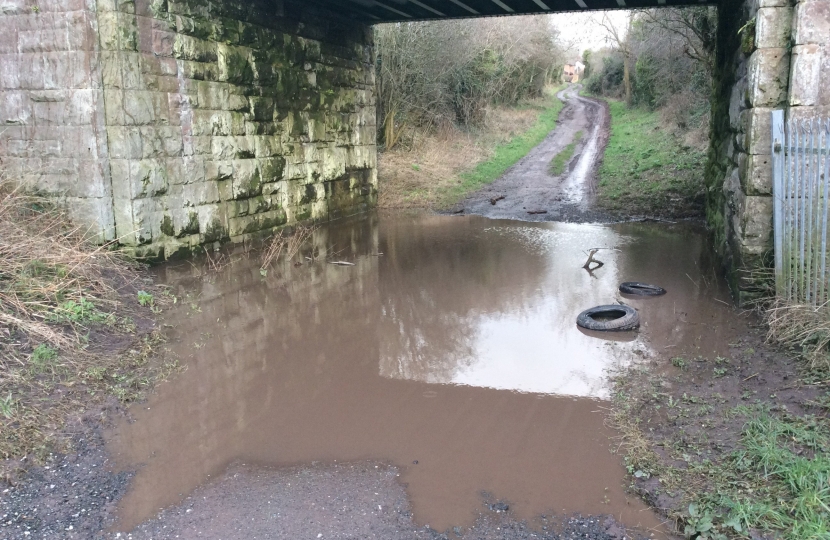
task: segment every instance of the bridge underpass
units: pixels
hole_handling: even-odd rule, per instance
[[[96,231],[101,240],[117,239],[141,256],[166,257],[207,244],[245,240],[288,224],[309,219],[325,220],[364,211],[377,202],[377,170],[372,23],[707,4],[672,0],[237,0],[34,0],[1,0],[0,11],[0,157],[7,173],[32,182],[39,190],[63,197],[72,216]],[[707,176],[707,217],[733,277],[733,288],[745,299],[753,295],[753,285],[736,270],[762,263],[771,248],[770,111],[786,106],[795,118],[827,113],[830,102],[825,50],[830,34],[830,2],[818,0],[722,0],[718,5],[720,23],[712,111],[712,141]]]

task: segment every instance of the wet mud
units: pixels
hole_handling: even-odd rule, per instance
[[[470,195],[450,211],[476,214],[498,219],[517,219],[527,221],[606,222],[614,221],[613,217],[593,208],[592,203],[595,192],[596,175],[609,136],[610,116],[606,103],[578,95],[582,85],[571,85],[556,96],[566,104],[560,114],[557,126],[543,141],[493,183]],[[554,176],[549,171],[550,162],[571,143],[579,131],[583,134],[562,175]],[[503,198],[492,204],[499,196]]]
[[[466,530],[485,519],[483,492],[508,506],[513,523],[536,523],[540,515],[609,515],[623,525],[660,536],[660,520],[626,489],[624,469],[603,418],[609,371],[669,350],[712,355],[725,348],[736,330],[727,290],[718,277],[702,231],[690,225],[526,223],[477,217],[380,215],[323,226],[301,256],[315,258],[298,267],[288,262],[263,278],[254,254],[216,273],[189,262],[161,267],[159,276],[181,300],[167,316],[171,349],[187,362],[187,371],[169,383],[108,434],[108,448],[122,470],[135,472],[128,494],[119,501],[117,531],[152,530],[185,522],[151,521],[161,509],[172,508],[169,519],[186,511],[187,497],[198,491],[206,522],[258,491],[217,489],[230,466],[242,463],[259,471],[321,463],[323,468],[370,461],[387,464],[405,490],[410,505],[405,511],[393,496],[378,504],[404,512],[412,531],[428,525],[434,531]],[[589,306],[623,301],[639,310],[643,323],[636,335],[592,335],[576,328],[575,315]],[[670,293],[658,298],[623,298],[616,290],[620,281],[654,282]],[[582,268],[588,249],[598,247],[604,266],[590,274]],[[312,532],[312,512],[292,517],[308,524],[302,536]],[[352,267],[326,264],[331,257],[355,263]],[[246,515],[256,522],[261,501]],[[365,497],[365,490],[355,484],[354,498]]]

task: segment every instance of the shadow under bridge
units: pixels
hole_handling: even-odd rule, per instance
[[[427,20],[442,20],[462,18],[516,15],[547,14],[566,12],[595,11],[618,9],[633,9],[701,5],[717,5],[715,0],[344,0],[306,0],[305,4],[315,5],[344,17],[371,24],[376,23]]]

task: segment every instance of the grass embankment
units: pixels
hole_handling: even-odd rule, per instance
[[[611,116],[611,132],[599,173],[596,204],[616,214],[674,217],[694,217],[702,215],[704,200],[704,184],[703,180],[706,157],[704,150],[684,145],[678,137],[668,131],[661,120],[659,112],[627,107],[623,102],[608,100]]]
[[[580,131],[574,135],[573,141],[551,160],[549,167],[549,173],[554,176],[559,176],[565,171],[565,167],[571,160],[578,144],[581,140],[584,132]]]
[[[474,132],[462,132],[457,130],[426,136],[410,149],[398,149],[381,153],[379,159],[380,197],[379,206],[389,208],[443,208],[453,205],[468,194],[494,181],[544,139],[549,132],[554,129],[560,112],[564,105],[556,96],[559,89],[548,89],[544,98],[521,104],[515,107],[494,109],[490,111],[484,127]]]
[[[139,266],[105,246],[96,246],[86,240],[82,230],[71,227],[65,216],[48,200],[24,194],[0,176],[0,476],[14,474],[15,462],[3,461],[27,457],[34,462],[51,452],[67,450],[70,438],[66,429],[67,420],[80,416],[91,408],[113,398],[123,403],[138,399],[144,391],[178,367],[175,361],[152,361],[160,337],[154,332],[153,315],[167,298],[141,278]]]
[[[830,394],[827,390],[827,380],[820,381],[804,362],[767,349],[757,337],[734,345],[729,358],[672,358],[673,368],[661,369],[658,375],[650,365],[631,368],[616,378],[612,421],[621,431],[626,464],[635,486],[647,500],[674,521],[682,535],[702,540],[734,538],[781,538],[789,540],[830,539]]]

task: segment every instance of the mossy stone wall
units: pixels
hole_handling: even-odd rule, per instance
[[[722,255],[732,288],[739,302],[743,304],[764,293],[764,284],[760,282],[758,270],[767,267],[772,257],[772,172],[770,132],[771,111],[786,107],[789,91],[791,46],[790,41],[794,7],[786,0],[724,0],[719,7],[719,23],[712,103],[711,138],[706,176],[707,198],[707,219],[713,232],[717,249]]]
[[[76,219],[89,224],[102,240],[118,239],[140,256],[165,257],[206,244],[228,240],[241,241],[296,221],[329,219],[363,211],[375,203],[377,194],[373,46],[371,28],[293,1],[235,0],[44,0],[34,9],[24,0],[8,0],[0,17],[0,89],[3,99],[0,121],[13,129],[0,132],[0,157],[20,174],[29,171],[35,186],[48,193],[65,196]],[[23,54],[20,41],[32,42]]]

